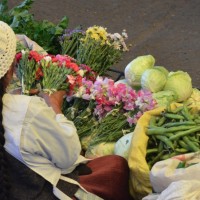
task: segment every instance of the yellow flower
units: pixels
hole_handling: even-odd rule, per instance
[[[101,43],[104,44],[106,43],[107,39],[107,35],[106,28],[104,28],[100,26],[92,26],[94,27],[89,27],[86,31],[86,37],[90,37],[96,40],[101,40]]]
[[[94,33],[92,35],[91,33],[91,38],[92,38],[98,41],[99,39],[100,41],[100,38],[98,34]]]
[[[100,26],[99,26],[97,30],[98,33],[103,37],[107,36],[107,32],[106,29]]]

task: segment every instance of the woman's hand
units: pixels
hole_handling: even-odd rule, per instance
[[[62,112],[62,106],[64,98],[66,94],[66,91],[57,91],[49,95],[48,93],[43,93],[41,92],[37,95],[43,98],[47,104],[48,106],[52,107],[56,114],[61,114]]]

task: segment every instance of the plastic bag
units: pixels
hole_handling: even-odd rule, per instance
[[[180,181],[173,182],[160,194],[151,194],[143,198],[142,200],[199,200],[200,198],[200,189],[199,191],[200,185],[200,181],[196,180],[186,181],[187,180],[182,180]]]
[[[194,153],[190,153],[177,156],[173,157],[169,159],[158,162],[152,167],[150,174],[150,178],[151,184],[155,192],[159,193],[166,189],[172,182],[183,180],[191,181],[192,180],[200,180],[200,152],[196,152]]]
[[[16,37],[18,41],[26,47],[30,49],[31,50],[37,51],[41,53],[42,54],[47,54],[47,52],[39,45],[34,41],[27,37],[26,35],[22,34],[16,34]]]

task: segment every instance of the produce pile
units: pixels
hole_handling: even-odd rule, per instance
[[[74,30],[69,30],[67,27],[69,19],[65,17],[56,25],[48,21],[39,21],[35,20],[33,15],[29,13],[33,0],[25,0],[18,6],[8,11],[7,2],[6,0],[1,3],[1,11],[0,19],[10,24],[14,31],[19,34],[23,33],[42,47],[44,51],[38,52],[18,42],[17,57],[17,87],[21,87],[23,94],[30,95],[32,90],[42,91],[50,93],[62,89],[66,90],[67,96],[63,105],[63,112],[67,118],[71,120],[75,123],[83,149],[88,157],[96,157],[109,154],[117,154],[127,158],[129,148],[130,148],[131,137],[137,122],[144,112],[151,110],[159,106],[167,106],[171,103],[176,102],[184,103],[188,100],[186,108],[194,110],[198,113],[199,95],[198,89],[192,87],[191,78],[187,72],[180,71],[170,72],[163,66],[155,66],[156,60],[152,55],[143,55],[135,58],[124,68],[125,79],[116,82],[111,78],[106,76],[107,70],[121,60],[122,54],[129,50],[125,42],[128,36],[124,29],[121,34],[117,33],[108,33],[106,28],[94,25],[84,30],[81,26],[77,26]],[[168,149],[164,153],[171,153],[175,147],[170,146],[162,145]],[[150,155],[155,157],[155,153],[159,153],[161,146],[156,152],[157,146],[153,146],[151,151],[156,151]],[[152,140],[157,144],[156,138],[161,137],[158,135]],[[152,160],[148,156],[147,161]],[[160,160],[156,156],[156,160]]]
[[[193,114],[189,112],[187,105],[180,105],[172,111],[170,107],[166,108],[160,115],[154,116],[151,117],[149,125],[146,132],[149,137],[146,158],[150,169],[157,161],[164,160],[174,156],[186,153],[199,151],[200,147],[200,116],[197,114]]]
[[[146,89],[152,92],[154,97],[160,105],[166,105],[173,102],[183,102],[187,100],[191,96],[192,92],[192,80],[190,76],[187,72],[181,71],[170,72],[163,66],[155,66],[155,58],[151,55],[142,55],[144,56],[139,56],[131,61],[125,68],[125,79],[128,85],[134,87]]]
[[[31,91],[33,90],[38,92],[42,91],[50,94],[58,90],[66,90],[66,95],[62,110],[64,115],[75,123],[85,157],[92,158],[106,155],[115,154],[122,156],[128,160],[130,167],[132,159],[136,158],[136,163],[134,166],[139,165],[139,160],[144,161],[141,166],[143,179],[148,183],[149,171],[156,162],[170,158],[176,155],[199,151],[200,147],[200,90],[192,87],[192,80],[189,73],[180,70],[171,72],[164,66],[156,65],[156,60],[153,55],[142,55],[135,58],[124,67],[124,79],[116,81],[106,75],[108,70],[121,60],[123,55],[128,49],[126,42],[128,35],[124,29],[121,34],[117,33],[109,33],[106,28],[96,25],[83,29],[80,25],[72,30],[67,29],[69,19],[65,17],[56,25],[48,21],[39,21],[35,20],[33,15],[29,13],[33,0],[25,0],[18,6],[8,11],[7,1],[5,0],[0,3],[0,20],[7,22],[12,27],[16,34],[23,34],[33,41],[40,45],[40,51],[31,48],[18,41],[16,58],[17,60],[17,77],[14,77],[14,81],[10,86],[10,90],[18,88],[22,88],[22,94],[28,95],[32,95]],[[157,109],[162,107],[162,112],[157,113],[148,118],[148,113]],[[133,149],[137,152],[143,152],[133,156]],[[131,168],[135,180],[138,170],[134,175],[134,170]],[[144,132],[142,139],[139,137]],[[150,186],[148,184],[147,189],[149,191]],[[138,181],[142,180],[141,176]]]

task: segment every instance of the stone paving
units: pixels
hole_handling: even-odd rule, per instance
[[[123,71],[127,64],[136,57],[140,55],[150,54],[154,56],[156,60],[156,65],[160,65],[164,66],[171,71],[181,70],[186,71],[191,75],[194,87],[200,87],[200,4],[200,0],[168,0],[164,1],[158,0],[79,0],[40,0],[33,3],[32,11],[34,14],[36,19],[46,19],[56,23],[65,15],[69,17],[69,28],[74,28],[79,25],[81,25],[85,28],[94,25],[98,25],[107,27],[108,32],[120,32],[126,28],[129,38],[127,42],[132,45],[129,51],[123,56],[123,60],[111,68]],[[8,0],[10,6],[16,5],[23,1],[17,0]],[[115,77],[116,73],[111,75]]]

